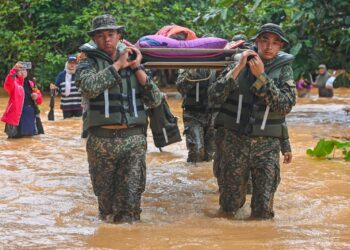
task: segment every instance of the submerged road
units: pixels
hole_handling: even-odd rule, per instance
[[[142,201],[142,222],[135,224],[106,224],[98,219],[96,199],[92,191],[85,151],[85,140],[80,138],[82,124],[80,119],[63,120],[57,98],[55,111],[56,121],[47,121],[49,97],[45,97],[43,108],[41,115],[45,131],[45,135],[13,140],[8,140],[3,132],[0,133],[0,249],[176,249],[350,249],[350,163],[341,159],[341,151],[335,153],[335,159],[313,159],[305,154],[306,149],[314,147],[320,138],[350,139],[350,118],[343,109],[350,104],[350,89],[336,89],[334,99],[318,99],[314,91],[310,99],[298,99],[297,105],[287,119],[289,125],[293,154],[293,162],[288,165],[281,164],[282,181],[275,196],[275,219],[267,221],[258,221],[248,220],[250,212],[250,197],[234,219],[221,218],[217,216],[218,204],[218,187],[212,173],[212,163],[199,163],[195,165],[186,162],[187,152],[184,140],[164,148],[162,153],[154,146],[150,131],[148,135],[147,174],[147,185]],[[169,103],[174,114],[179,117],[179,125],[182,130],[181,100],[169,97]],[[0,115],[4,111],[7,100],[6,94],[0,97]],[[0,131],[4,130],[4,123],[0,124]]]

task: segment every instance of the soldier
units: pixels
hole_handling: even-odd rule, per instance
[[[196,70],[192,69],[180,72],[176,84],[178,91],[183,95],[183,111],[184,133],[186,137],[186,144],[188,151],[188,155],[187,162],[195,162],[208,161],[212,160],[215,149],[214,138],[215,133],[213,123],[213,107],[209,104],[207,90],[209,85],[215,80],[216,74],[215,70],[200,69]]]
[[[146,173],[145,155],[146,151],[145,127],[147,118],[144,108],[144,104],[150,107],[155,107],[160,104],[162,95],[158,88],[146,74],[140,64],[142,56],[139,50],[133,47],[123,47],[125,51],[117,52],[117,46],[121,39],[123,27],[116,25],[114,16],[105,14],[92,19],[92,30],[88,32],[93,41],[83,45],[80,49],[87,56],[79,62],[76,81],[80,88],[83,96],[88,99],[87,116],[84,121],[89,133],[86,146],[89,165],[89,171],[94,192],[97,197],[100,218],[109,222],[131,222],[140,220],[141,207],[140,209],[141,195],[145,189]],[[131,59],[131,54],[136,55],[136,59]]]
[[[215,126],[226,128],[222,144],[219,176],[220,192],[220,211],[228,215],[234,215],[238,209],[244,205],[247,189],[247,182],[251,171],[253,185],[253,191],[251,203],[251,218],[269,219],[274,217],[273,206],[273,200],[274,194],[280,181],[279,154],[281,143],[288,139],[287,126],[285,120],[285,115],[290,112],[295,103],[295,87],[292,69],[290,64],[294,56],[280,51],[284,46],[289,44],[281,28],[275,24],[268,23],[262,26],[252,39],[255,43],[254,50],[243,51],[238,63],[230,65],[224,70],[219,78],[209,88],[209,99],[216,103],[222,103],[220,111],[215,121]]]

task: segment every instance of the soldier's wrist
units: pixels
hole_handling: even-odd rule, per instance
[[[143,65],[141,64],[133,68],[131,68],[133,73],[135,74],[136,72],[140,70],[145,71],[145,69]]]
[[[269,82],[269,80],[267,74],[264,72],[260,74],[257,78],[257,79],[253,85],[255,89],[259,90]]]

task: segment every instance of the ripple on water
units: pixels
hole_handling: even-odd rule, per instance
[[[317,122],[317,129],[327,135],[330,128],[335,129],[344,127],[348,118],[344,117],[342,109],[348,100],[335,99],[331,100],[304,100],[296,106],[289,118],[292,143],[298,147],[294,165],[290,169],[282,168],[283,179],[275,198],[275,207],[276,217],[270,221],[252,221],[247,219],[250,214],[250,195],[246,203],[233,219],[219,217],[217,211],[219,207],[219,196],[216,181],[212,174],[212,165],[207,163],[194,165],[186,163],[187,153],[185,141],[165,147],[161,153],[153,144],[152,137],[148,133],[147,178],[147,186],[142,201],[142,222],[134,225],[108,225],[98,219],[97,202],[92,190],[85,150],[85,140],[80,139],[81,119],[64,120],[58,109],[57,121],[51,122],[46,121],[47,112],[42,114],[46,134],[29,139],[8,140],[0,132],[0,248],[36,249],[40,248],[51,249],[59,248],[66,249],[78,248],[119,249],[277,249],[349,249],[349,239],[345,236],[349,229],[349,221],[346,217],[349,211],[348,172],[345,165],[338,171],[328,168],[309,168],[307,172],[300,170],[316,163],[313,159],[304,159],[304,146],[314,143],[313,138],[317,133],[309,129],[301,132],[295,127]],[[177,114],[181,115],[181,102],[171,102]],[[4,109],[5,101],[0,101],[0,110]],[[335,184],[338,189],[343,189],[343,193],[334,190]],[[179,124],[182,130],[182,119]],[[330,161],[323,163],[327,166]]]
[[[303,105],[297,105],[293,108],[291,113],[287,117],[288,123],[304,123],[308,124],[327,123],[336,123],[346,125],[350,124],[350,115],[346,115],[345,111],[343,109],[348,105],[340,104],[329,104],[325,105],[319,104],[305,104]]]

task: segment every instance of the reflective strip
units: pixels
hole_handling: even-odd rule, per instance
[[[238,108],[237,115],[236,124],[239,124],[240,122],[241,113],[243,100],[243,96],[241,93],[239,96]]]
[[[84,46],[85,46],[92,49],[96,48],[96,47],[88,43],[84,44]]]
[[[196,85],[196,102],[199,102],[199,82],[197,82]]]
[[[138,117],[137,109],[136,100],[136,91],[133,87],[132,92],[132,98],[133,108],[135,116],[136,117]]]
[[[168,138],[167,133],[165,128],[162,128],[163,133],[165,140],[166,143],[168,143]]]
[[[104,90],[104,95],[105,111],[105,118],[109,118],[109,98],[108,89]]]
[[[271,107],[267,106],[265,111],[261,127],[261,130],[264,130],[265,128],[266,123],[270,108]]]

